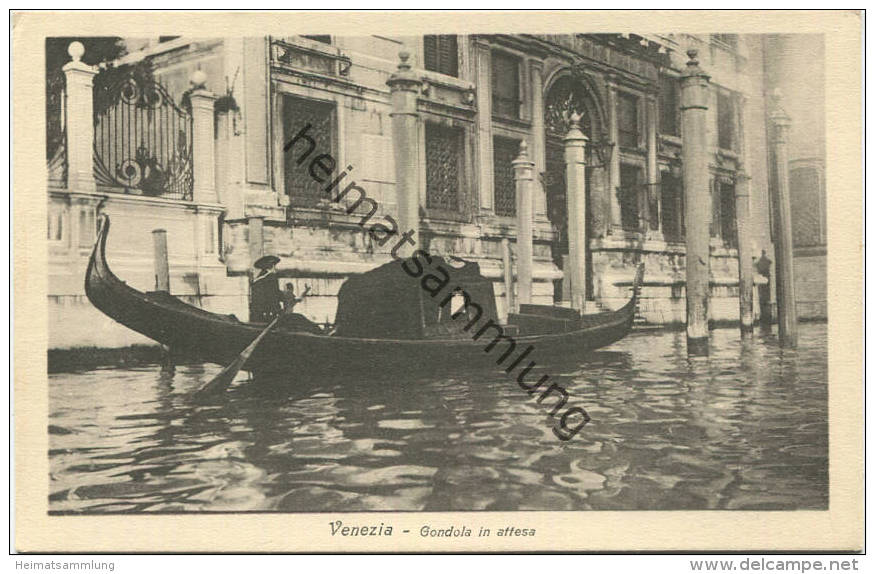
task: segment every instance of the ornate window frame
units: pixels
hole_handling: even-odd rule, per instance
[[[496,217],[501,218],[510,218],[515,219],[518,211],[514,174],[512,162],[518,155],[520,143],[526,138],[517,134],[510,136],[506,135],[502,132],[493,134],[493,173],[498,174],[497,168],[495,151],[498,146],[495,145],[497,141],[502,140],[501,145],[508,145],[508,149],[515,149],[511,156],[511,166],[504,168],[510,170],[511,178],[510,176],[511,193],[513,197],[513,208],[511,212],[503,212],[499,210],[498,193],[499,195],[498,181],[498,177],[493,177],[493,189],[492,189],[494,212]]]
[[[289,195],[286,186],[286,161],[290,154],[294,155],[298,154],[298,150],[285,151],[284,147],[290,134],[285,134],[285,108],[295,100],[299,100],[315,106],[324,106],[330,117],[330,146],[325,146],[325,135],[312,132],[307,134],[316,141],[316,147],[308,154],[307,159],[300,165],[305,166],[319,154],[329,153],[336,163],[336,173],[344,170],[339,158],[340,138],[338,137],[341,132],[338,128],[339,107],[334,99],[326,98],[303,97],[297,94],[280,90],[275,95],[275,111],[276,131],[279,132],[276,149],[278,153],[275,159],[275,173],[274,186],[277,193],[281,196],[288,196],[289,204],[296,209],[319,209],[318,205],[322,205],[331,203],[329,195],[325,194],[324,201],[320,201],[315,205],[295,204],[295,198]]]
[[[421,210],[425,212],[425,219],[429,220],[453,222],[470,222],[475,211],[472,175],[474,173],[473,162],[475,147],[473,123],[466,120],[432,114],[423,114],[422,120],[419,125],[419,147],[421,172],[420,183],[420,200]],[[460,141],[459,175],[458,204],[457,210],[428,207],[428,170],[426,152],[426,131],[429,124],[445,129],[458,130]]]

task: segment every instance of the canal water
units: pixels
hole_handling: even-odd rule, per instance
[[[513,510],[828,509],[828,444],[826,324],[802,324],[798,350],[781,350],[774,336],[760,334],[742,343],[735,329],[714,330],[711,357],[687,360],[683,332],[635,332],[621,342],[581,360],[576,368],[550,373],[591,416],[592,421],[569,442],[557,440],[549,414],[503,373],[431,378],[427,373],[390,373],[383,381],[357,380],[354,372],[338,380],[305,380],[297,373],[268,385],[247,382],[245,373],[225,396],[207,403],[193,401],[190,392],[219,371],[215,366],[180,366],[172,378],[160,375],[158,367],[98,370],[50,375],[50,513],[246,511]]]

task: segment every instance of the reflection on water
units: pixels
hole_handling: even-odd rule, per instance
[[[161,377],[157,367],[132,370],[112,369],[50,375],[50,511],[87,512],[462,510],[827,509],[828,503],[826,325],[802,325],[798,351],[781,350],[771,336],[742,342],[733,328],[713,332],[712,357],[687,360],[682,332],[638,333],[581,361],[577,368],[551,373],[589,413],[593,420],[569,443],[556,439],[547,413],[503,374],[435,378],[395,372],[378,382],[354,379],[308,380],[291,373],[285,381],[247,383],[245,373],[226,395],[209,403],[195,403],[188,394],[219,371],[215,366],[181,366],[173,378]]]

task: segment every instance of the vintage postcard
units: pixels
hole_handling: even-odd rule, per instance
[[[15,551],[23,552],[741,551],[856,551],[863,545],[862,15],[858,12],[593,12],[302,13],[20,12],[11,14],[15,315],[14,443]]]

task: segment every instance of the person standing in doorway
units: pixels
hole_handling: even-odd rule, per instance
[[[760,258],[754,263],[758,273],[766,279],[766,282],[758,285],[758,292],[760,311],[760,323],[762,328],[770,329],[772,324],[771,301],[771,289],[770,270],[772,261],[768,257],[766,251],[762,250]]]
[[[281,305],[282,297],[276,272],[276,267],[281,259],[273,255],[267,255],[260,258],[254,263],[254,267],[259,270],[250,287],[250,322],[266,323],[279,316],[282,311]]]

